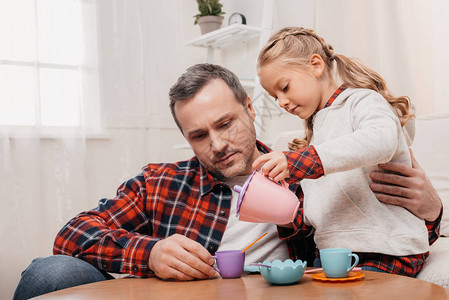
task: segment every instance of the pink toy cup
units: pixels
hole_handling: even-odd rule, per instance
[[[213,257],[216,261],[217,267],[213,269],[218,271],[222,278],[236,278],[240,277],[243,272],[244,268],[245,257],[245,253],[240,250],[227,250],[223,251],[217,251]]]
[[[260,172],[254,171],[242,187],[238,185],[234,186],[234,190],[239,193],[237,205],[237,217],[242,221],[261,223],[271,223],[281,225],[291,223],[295,217],[300,204],[296,195],[290,191],[286,182],[282,181],[282,185],[276,183]]]

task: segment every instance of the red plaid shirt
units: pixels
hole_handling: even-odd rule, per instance
[[[357,253],[360,259],[358,266],[372,266],[389,273],[411,276],[415,276],[422,267],[428,255],[428,253],[399,257],[376,253]],[[323,167],[320,159],[314,147],[308,146],[299,150],[290,152],[284,152],[286,156],[290,169],[291,176],[290,180],[298,181],[304,178],[316,179],[324,175]],[[434,222],[426,222],[429,235],[429,244],[431,245],[439,236],[439,229],[442,213]],[[326,103],[325,108],[330,106],[340,93],[345,90],[345,86],[340,86]],[[303,203],[303,193],[298,190],[297,195]]]
[[[214,253],[218,248],[228,221],[232,193],[229,187],[213,178],[204,168],[195,157],[189,160],[168,164],[150,164],[143,168],[142,173],[120,185],[115,199],[101,199],[97,208],[81,213],[66,224],[56,236],[53,253],[74,256],[88,262],[100,270],[117,273],[125,273],[145,277],[152,273],[148,268],[149,254],[154,244],[159,240],[174,234],[181,234],[202,244],[210,253]],[[286,241],[291,259],[302,259],[304,252],[311,251],[305,246],[303,236],[311,233],[312,228],[305,226],[302,220],[302,207],[293,225],[293,229],[279,228],[280,237]],[[270,152],[269,148],[258,141],[257,148],[263,153]],[[298,186],[292,185],[293,190]]]

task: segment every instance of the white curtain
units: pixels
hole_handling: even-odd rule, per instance
[[[1,6],[4,14],[20,13],[16,8],[27,7],[42,12],[40,20],[26,24],[39,24],[41,31],[48,24],[56,26],[62,15],[54,15],[49,10],[54,5],[69,5],[61,10],[67,14],[68,8],[77,10],[69,12],[68,18],[81,18],[82,28],[78,28],[81,37],[80,44],[69,45],[68,49],[62,50],[52,44],[55,40],[43,38],[35,41],[34,47],[41,49],[46,46],[50,51],[79,51],[76,55],[82,58],[77,67],[68,70],[76,81],[69,84],[76,93],[66,95],[80,101],[71,104],[82,112],[87,107],[86,114],[82,114],[76,127],[44,126],[11,127],[6,125],[0,126],[0,184],[2,209],[0,211],[0,237],[2,241],[0,260],[0,298],[10,299],[20,277],[21,271],[25,269],[34,257],[51,255],[54,238],[58,230],[73,216],[77,213],[95,206],[88,196],[91,189],[88,174],[88,163],[86,159],[86,132],[98,134],[99,126],[99,103],[96,31],[96,15],[95,2],[78,0],[64,3],[52,3],[52,1],[21,1],[10,5],[5,1]],[[54,77],[51,86],[29,86],[24,80],[16,93],[27,90],[33,100],[38,99],[46,90],[52,93],[62,92],[58,85],[66,86],[60,78]],[[44,62],[45,66],[41,69],[44,56],[41,51],[39,58],[35,55],[31,73],[38,74],[36,78],[43,78],[51,63]],[[9,102],[14,105],[15,100],[14,96],[8,97],[4,91],[0,91],[0,107],[6,108]],[[76,39],[67,32],[65,37],[57,36],[56,31],[50,28],[46,37]],[[2,38],[15,23],[2,25]],[[56,107],[66,100],[58,94]],[[8,47],[12,42],[1,40],[2,47]],[[53,117],[58,117],[59,110],[55,108]],[[7,88],[7,77],[1,88]],[[34,32],[37,28],[26,28]],[[38,19],[32,13],[34,21]],[[23,37],[15,37],[16,41]],[[76,113],[74,120],[78,118]]]

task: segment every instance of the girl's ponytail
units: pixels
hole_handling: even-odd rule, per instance
[[[410,111],[410,99],[406,96],[394,97],[388,88],[385,80],[376,72],[365,65],[361,62],[354,58],[350,58],[343,55],[334,55],[337,67],[338,74],[346,86],[352,88],[364,88],[374,90],[383,96],[395,110],[398,116],[402,126],[410,119],[414,116]]]

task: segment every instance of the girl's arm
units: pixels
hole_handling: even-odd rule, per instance
[[[252,165],[253,170],[260,168],[262,172],[270,177],[275,181],[280,181],[290,177],[290,171],[291,171],[295,180],[299,180],[306,178],[316,179],[324,175],[324,173],[321,161],[313,146],[309,146],[293,152],[276,152],[276,151],[265,154],[257,158]]]
[[[260,171],[271,178],[276,182],[283,180],[286,178],[290,177],[287,162],[285,155],[281,152],[274,151],[260,156],[254,161],[252,165],[252,169],[255,170],[260,168]]]
[[[305,178],[314,179],[336,172],[341,172],[363,167],[372,166],[390,161],[398,150],[399,141],[402,137],[402,130],[398,118],[392,110],[389,103],[379,95],[377,96],[372,95],[349,103],[351,112],[350,121],[353,131],[345,134],[336,133],[336,137],[295,151],[281,152],[273,152],[259,157],[253,164],[253,170],[264,164],[261,170],[276,181],[290,177],[292,181],[298,181]],[[408,150],[404,147],[405,154],[401,153],[400,158],[409,157]],[[401,161],[402,164],[408,161]]]
[[[410,157],[398,118],[387,101],[378,94],[370,94],[364,97],[352,99],[349,97],[344,105],[348,112],[344,115],[349,120],[345,120],[351,127],[349,132],[340,132],[339,125],[344,130],[348,131],[347,125],[338,124],[338,119],[336,121],[333,137],[326,140],[313,141],[315,149],[322,163],[325,175],[366,167],[388,162],[395,158],[395,162],[406,163],[410,165]]]

